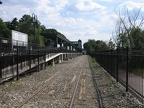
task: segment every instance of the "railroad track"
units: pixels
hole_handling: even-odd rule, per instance
[[[69,69],[66,67],[62,70],[58,72],[44,81],[43,84],[42,84],[33,91],[31,95],[22,102],[17,106],[16,106],[18,108],[22,108],[22,107],[33,99],[37,97],[38,97],[38,94],[39,96],[42,92],[47,91],[45,90],[49,87],[47,86],[59,77],[59,76],[63,76],[68,72],[71,70],[72,70],[76,67],[80,65],[78,63],[74,65]],[[16,102],[13,102],[13,104],[12,103],[11,107],[16,107],[14,105],[12,105]],[[51,90],[50,92],[52,92]]]
[[[70,108],[72,108],[74,103],[75,96],[78,88],[78,84],[79,85],[82,72],[83,69],[81,67],[81,70],[79,74],[78,79],[73,92],[71,100],[69,107]]]
[[[27,103],[33,98],[39,94],[41,92],[43,92],[50,82],[52,82],[57,76],[61,74],[61,71],[57,72],[57,73],[46,80],[45,79],[44,84],[34,91],[33,94],[20,104],[18,107],[19,108],[23,107],[26,103]]]
[[[78,78],[75,85],[72,94],[71,92],[71,97],[69,106],[67,107],[72,108],[87,108],[91,107],[92,108],[96,108],[98,103],[96,100],[97,96],[94,96],[95,93],[94,88],[92,82],[91,76],[92,78],[92,76],[90,72],[90,68],[87,60],[89,59],[85,59],[83,62],[83,64],[81,66],[81,70],[79,72]],[[91,83],[92,85],[90,85]]]
[[[38,84],[37,83],[33,83],[38,85],[36,85],[32,89],[28,89],[28,90],[23,88],[21,92],[19,93],[23,93],[22,98],[25,93],[22,91],[26,90],[29,92],[26,99],[26,96],[19,101],[13,103],[11,106],[8,104],[10,108],[13,107],[21,108],[34,107],[39,107],[44,108],[42,107],[51,108],[103,108],[124,107],[131,107],[137,105],[132,101],[128,99],[131,98],[126,96],[128,96],[122,88],[119,88],[119,84],[112,80],[114,79],[98,65],[94,64],[94,66],[92,63],[92,67],[93,71],[90,70],[90,67],[88,62],[88,58],[85,56],[79,58],[74,60],[74,64],[71,60],[64,63],[66,65],[60,64],[55,66],[59,66],[59,68],[55,68],[51,67],[49,72],[51,72],[50,74],[45,74],[43,75],[49,75],[42,80],[43,76],[41,78],[42,82]],[[39,76],[37,76],[33,78],[39,78]],[[32,79],[29,78],[27,82]],[[40,80],[35,80],[35,81],[39,81]]]
[[[34,103],[37,102],[39,102],[37,103],[44,101],[42,102],[49,103],[44,107],[56,107],[63,108],[63,107],[72,108],[77,108],[82,107],[80,108],[85,108],[89,107],[94,108],[97,107],[96,96],[95,98],[91,90],[93,89],[89,88],[88,87],[88,78],[89,78],[89,81],[92,78],[89,76],[90,77],[87,76],[90,75],[90,73],[89,71],[88,73],[89,68],[86,60],[83,61],[83,60],[80,61],[72,67],[65,72],[61,72],[52,76],[48,79],[45,82],[44,86],[42,87],[34,93],[22,103],[17,107],[19,108],[24,107],[28,107],[26,106]],[[54,105],[55,104],[55,100],[57,103],[57,104],[61,103],[63,103],[64,104],[60,107],[58,104],[58,106]],[[94,100],[94,102],[89,102],[92,100]],[[38,106],[41,106],[42,108],[42,104]],[[54,104],[51,106],[49,105],[52,104]],[[92,84],[91,87],[93,87]],[[51,88],[50,86],[51,83]],[[89,96],[90,98],[87,97]],[[93,103],[93,107],[92,106]],[[61,73],[63,74],[60,74]],[[52,84],[53,83],[55,84]],[[57,102],[56,100],[57,99]]]

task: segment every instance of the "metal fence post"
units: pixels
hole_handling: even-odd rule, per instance
[[[14,77],[14,49],[12,49],[12,71]]]
[[[112,70],[113,72],[112,67],[112,50],[110,50],[110,71],[112,76],[113,73]]]
[[[2,78],[2,68],[3,64],[2,63],[2,58],[0,61],[1,61],[0,64],[0,78]]]
[[[45,65],[45,71],[46,69],[46,54],[47,56],[46,50],[44,56],[45,54],[45,63],[44,61]]]
[[[31,50],[29,48],[29,69],[31,69]],[[30,70],[30,74],[31,76],[31,72]]]
[[[19,49],[17,47],[17,80],[19,80],[19,66],[18,68],[19,60]]]
[[[119,58],[118,53],[118,47],[117,49],[116,52],[117,50],[116,55],[116,59],[117,57],[116,62],[116,81],[118,82],[119,75],[118,71],[119,65],[118,66],[119,62]]]
[[[128,46],[126,49],[126,92],[128,92]]]
[[[38,73],[39,71],[39,49],[38,51]]]

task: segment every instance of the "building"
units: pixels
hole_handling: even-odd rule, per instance
[[[77,41],[71,41],[74,45],[82,49],[82,41],[80,39]]]

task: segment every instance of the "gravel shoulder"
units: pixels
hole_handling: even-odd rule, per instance
[[[126,92],[126,91],[125,87],[118,82],[116,82],[116,80],[106,71],[98,64],[96,63],[92,63],[92,65],[95,75],[95,80],[96,80],[99,91],[100,91],[103,102],[105,108],[143,108],[144,106],[136,97],[129,92]]]

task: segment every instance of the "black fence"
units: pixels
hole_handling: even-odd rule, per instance
[[[9,39],[0,37],[0,54],[2,55],[4,52],[5,54],[11,52],[13,51],[11,50],[22,49],[28,50],[29,49],[34,50],[32,49],[37,49],[41,48],[38,44],[25,42],[16,40]]]
[[[28,70],[29,70],[30,75],[31,73],[30,69],[31,70],[37,69],[35,70],[38,71],[46,67],[47,63],[46,62],[46,57],[48,58],[54,56],[52,55],[56,55],[58,53],[73,53],[80,54],[80,52],[69,50],[64,49],[60,48],[52,47],[39,47],[39,45],[35,44],[26,43],[14,40],[8,39],[0,38],[0,83],[3,80],[11,78],[17,78],[17,80],[19,79],[19,75],[22,74]]]
[[[112,50],[108,51],[104,51],[98,52],[94,54],[91,54],[91,56],[96,57],[96,61],[108,72],[118,81],[125,85],[126,89],[126,91],[133,91],[133,93],[137,94],[137,96],[141,97],[142,101],[144,102],[144,68],[144,51],[138,50],[131,50],[127,48],[123,48],[123,49]]]

